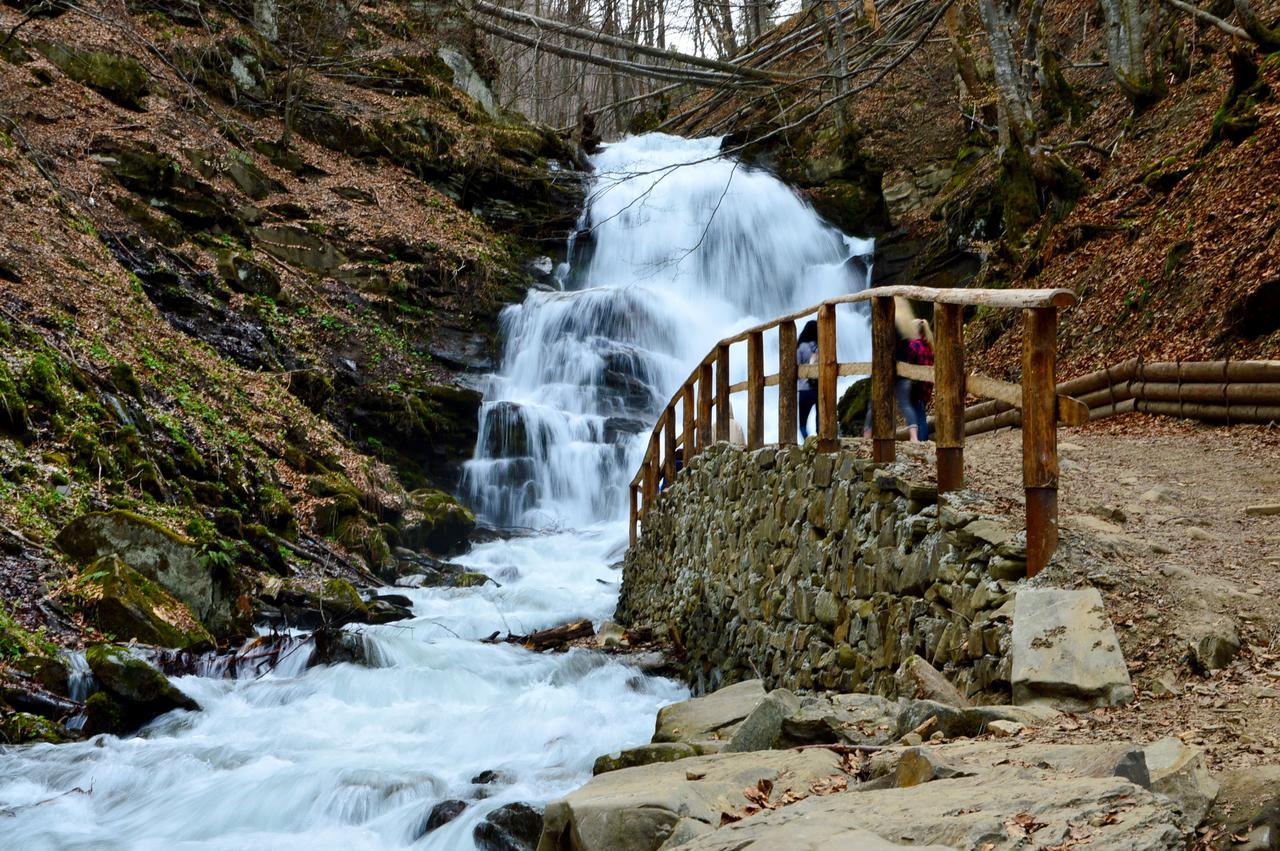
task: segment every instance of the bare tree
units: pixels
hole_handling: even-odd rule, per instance
[[[1101,0],[1106,22],[1106,38],[1111,72],[1120,90],[1134,105],[1136,109],[1142,109],[1164,96],[1167,90],[1157,56],[1150,48],[1159,19],[1159,8],[1155,0]]]

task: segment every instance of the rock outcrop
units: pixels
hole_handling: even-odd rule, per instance
[[[86,652],[86,658],[100,691],[92,695],[86,703],[86,731],[94,733],[128,733],[160,715],[176,709],[199,710],[199,705],[171,684],[162,673],[129,653],[125,648],[111,645],[95,645]]]

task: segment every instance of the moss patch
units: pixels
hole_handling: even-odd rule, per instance
[[[213,645],[213,638],[186,606],[115,556],[107,556],[83,568],[70,591],[70,596],[100,631],[121,640],[132,639],[157,646],[184,649]]]

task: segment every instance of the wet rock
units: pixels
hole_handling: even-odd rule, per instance
[[[484,819],[472,832],[477,848],[481,851],[535,851],[542,831],[543,817],[541,812],[528,804],[517,802],[500,807],[487,814]]]
[[[422,824],[417,834],[417,839],[454,820],[465,811],[467,804],[464,800],[450,799],[435,804]]]
[[[26,712],[10,712],[0,705],[0,743],[12,745],[41,743],[58,744],[73,738],[69,731],[58,722],[37,714]]]
[[[659,710],[653,742],[683,742],[691,745],[700,753],[714,753],[719,751],[742,723],[766,697],[762,681],[757,679],[731,685],[705,696],[667,706]]]
[[[107,556],[117,556],[137,572],[159,585],[190,608],[192,613],[215,635],[234,633],[243,626],[234,606],[236,596],[231,577],[202,562],[194,542],[175,533],[158,523],[126,510],[87,513],[73,520],[58,533],[55,543],[60,550],[77,561],[88,562]]]
[[[68,593],[90,622],[102,632],[121,640],[135,639],[143,643],[166,648],[189,649],[213,646],[213,638],[199,621],[194,618],[187,606],[133,569],[116,555],[108,555],[82,568]]]
[[[279,276],[270,268],[238,254],[224,252],[219,257],[217,263],[218,272],[224,281],[236,292],[273,299],[278,297],[281,290]]]
[[[691,745],[681,742],[661,742],[643,745],[598,757],[594,763],[592,773],[596,775],[612,771],[660,762],[670,762],[699,755]]]
[[[171,684],[161,672],[133,656],[124,648],[111,645],[95,645],[86,650],[86,660],[103,694],[111,699],[115,711],[90,713],[91,720],[97,719],[95,724],[107,721],[112,725],[108,728],[95,727],[91,732],[130,732],[160,715],[176,709],[199,711],[199,705]],[[99,700],[96,705],[101,706],[107,701]]]
[[[429,345],[429,352],[434,360],[451,369],[466,370],[477,372],[489,372],[495,369],[496,363],[492,354],[490,340],[484,335],[456,328],[444,327],[435,331]]]
[[[1012,638],[1012,683],[1014,704],[1041,703],[1070,711],[1122,704],[1131,701],[1134,695],[1127,668],[1112,626],[1106,615],[1100,594],[1096,589],[1066,590],[1045,588],[1018,590],[1015,599]]]
[[[457,51],[446,47],[437,49],[437,55],[452,71],[454,86],[476,101],[490,117],[497,117],[499,113],[493,93],[466,57]]]
[[[490,769],[481,772],[470,779],[470,783],[478,785],[500,784],[508,784],[513,782],[513,777],[506,772],[499,770]]]
[[[468,537],[475,526],[475,516],[450,495],[441,491],[426,489],[415,491],[409,495],[408,505],[400,527],[400,538],[403,545],[411,550],[426,549],[438,554],[447,555],[464,551],[468,544]]]

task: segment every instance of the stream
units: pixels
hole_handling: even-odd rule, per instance
[[[487,377],[476,456],[466,467],[459,491],[486,524],[520,533],[475,548],[454,560],[496,580],[476,589],[395,589],[413,601],[414,619],[359,629],[370,664],[305,667],[309,649],[304,643],[271,671],[238,679],[186,676],[174,680],[204,711],[170,713],[134,737],[99,736],[83,743],[0,748],[0,847],[18,849],[295,849],[475,848],[473,832],[489,811],[517,801],[540,805],[586,782],[596,756],[649,741],[657,708],[689,695],[683,684],[644,675],[623,658],[586,650],[543,654],[475,640],[497,631],[522,634],[581,618],[606,621],[616,603],[626,539],[626,490],[658,412],[698,359],[721,337],[781,313],[867,285],[872,244],[843,235],[821,221],[795,193],[767,173],[718,156],[719,141],[649,134],[610,145],[595,156],[586,209],[554,288],[536,289],[502,316],[505,346],[500,373]],[[871,350],[866,320],[854,307],[840,308],[840,359],[864,359]],[[432,806],[450,798],[468,802],[461,816],[424,833]],[[733,382],[746,376],[745,352],[730,363]],[[776,337],[766,340],[766,370],[776,370]]]

